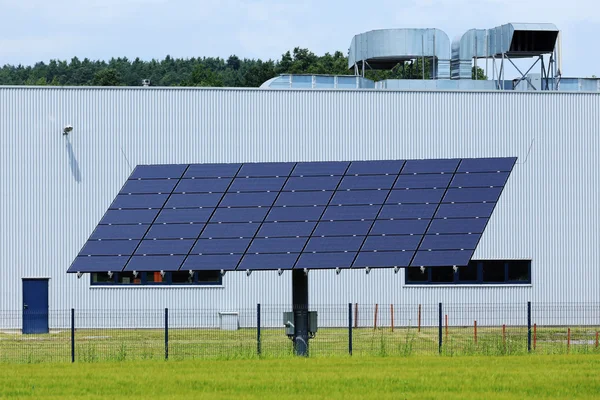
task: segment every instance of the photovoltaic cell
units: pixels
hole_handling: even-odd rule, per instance
[[[352,162],[346,174],[347,175],[397,175],[404,165],[404,161],[398,160],[391,160],[389,161],[356,161]]]
[[[158,208],[162,208],[168,198],[168,194],[149,194],[145,195],[117,195],[117,196],[109,208],[112,209],[139,209]]]
[[[367,267],[377,268],[388,267],[407,267],[411,258],[414,253],[413,251],[405,252],[392,251],[390,252],[360,252],[353,266],[362,268]]]
[[[227,177],[231,178],[235,176],[242,164],[191,164],[185,173],[183,177],[186,178],[212,178]]]
[[[136,255],[169,255],[173,254],[180,255],[187,255],[194,244],[194,240],[143,240],[135,252]]]
[[[70,268],[68,272],[146,271],[262,269],[319,268],[345,268],[467,265],[471,257],[515,162],[515,158],[491,159],[379,161],[297,163],[205,164],[154,166],[140,166],[135,169]]]
[[[175,164],[171,165],[138,165],[134,170],[129,179],[162,179],[173,178],[177,179],[181,178],[186,169],[187,169],[188,165],[180,165]]]
[[[291,176],[318,176],[339,175],[343,175],[350,163],[346,162],[301,162],[297,163],[294,169],[291,174]]]
[[[238,269],[243,270],[249,269],[252,270],[259,269],[263,270],[286,269],[292,269],[299,254],[253,254],[247,253],[242,259]]]
[[[181,266],[186,256],[180,255],[145,256],[139,256],[133,255],[124,269],[124,271],[177,271]]]
[[[442,266],[465,266],[468,264],[473,253],[473,250],[466,250],[460,251],[418,251],[413,260],[411,266],[429,266],[433,267]]]
[[[241,239],[238,238],[234,239],[199,239],[194,246],[191,252],[193,254],[241,254],[245,252],[251,242],[250,238]]]
[[[178,181],[179,180],[173,179],[163,179],[159,180],[128,180],[123,187],[119,193],[126,194],[130,193],[133,194],[150,194],[171,193]]]
[[[214,193],[216,192],[221,193],[226,191],[231,182],[231,178],[208,178],[204,179],[184,179],[180,180],[177,186],[174,191],[176,193]]]
[[[402,175],[409,174],[413,174],[446,173],[453,173],[456,169],[458,165],[461,160],[457,159],[440,159],[438,160],[411,160],[407,161],[401,173]]]
[[[294,268],[303,269],[303,268],[314,269],[343,268],[350,268],[356,254],[355,252],[345,253],[308,253],[304,252],[300,256]]]
[[[103,225],[110,224],[118,225],[131,224],[148,224],[152,223],[159,211],[158,209],[152,209],[148,210],[108,210],[102,219],[99,224]]]

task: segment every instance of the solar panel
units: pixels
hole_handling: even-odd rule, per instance
[[[491,158],[485,159],[403,160],[335,162],[162,165],[137,166],[70,267],[68,272],[212,270],[262,270],[301,268],[308,269],[467,265],[487,224],[515,162],[515,158]]]

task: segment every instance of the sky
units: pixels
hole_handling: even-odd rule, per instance
[[[472,28],[488,29],[509,22],[553,22],[562,32],[563,76],[580,77],[600,76],[600,48],[598,41],[600,30],[600,3],[596,0],[573,0],[566,2],[555,0],[400,0],[343,1],[291,0],[78,0],[0,0],[0,65],[17,64],[32,65],[39,61],[47,62],[51,59],[69,59],[73,57],[108,60],[113,57],[161,59],[168,55],[175,57],[227,56],[235,54],[242,58],[278,59],[284,52],[297,46],[305,47],[318,54],[340,50],[346,53],[353,35],[374,29],[393,28],[437,28],[446,32],[451,40]]]

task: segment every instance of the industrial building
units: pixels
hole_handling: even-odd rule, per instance
[[[368,32],[354,37],[349,52],[349,68],[355,76],[279,76],[257,89],[220,88],[90,87],[0,87],[0,311],[17,311],[29,308],[31,300],[53,310],[80,309],[120,309],[199,308],[233,311],[260,303],[285,305],[291,303],[291,272],[274,270],[251,273],[205,269],[179,275],[158,270],[134,275],[117,270],[106,273],[66,273],[137,166],[181,164],[343,162],[390,160],[413,160],[509,158],[517,159],[468,265],[372,269],[360,268],[311,270],[308,274],[310,305],[361,303],[403,304],[464,303],[589,302],[599,301],[600,209],[598,205],[600,134],[600,87],[597,79],[562,78],[559,31],[552,24],[510,24],[487,30],[471,30],[452,45],[443,31],[395,29]],[[389,68],[403,61],[429,57],[432,79],[371,81],[363,77],[365,69]],[[505,79],[506,66],[517,58],[531,59],[537,75],[524,71],[518,79]],[[490,62],[493,79],[477,81],[471,79],[471,65]],[[22,320],[0,321],[4,328],[16,328]]]

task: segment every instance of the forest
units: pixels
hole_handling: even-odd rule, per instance
[[[21,66],[5,65],[0,68],[0,85],[43,85],[66,86],[141,86],[144,79],[150,80],[151,86],[194,86],[217,87],[257,87],[272,77],[287,73],[296,74],[328,74],[341,75],[354,74],[347,67],[347,57],[340,51],[319,56],[307,49],[298,47],[284,53],[279,60],[242,59],[234,55],[225,59],[218,57],[186,58],[173,58],[167,55],[164,59],[145,61],[140,59],[116,58],[106,61],[73,58],[69,61],[61,60],[52,60],[47,63],[39,62],[32,66]],[[384,79],[422,79],[422,59],[396,65],[393,69],[385,71],[366,70],[365,77],[377,81]],[[487,79],[482,69],[473,67],[473,75],[477,74],[477,79]],[[429,60],[425,59],[425,79],[429,78],[428,64]]]

